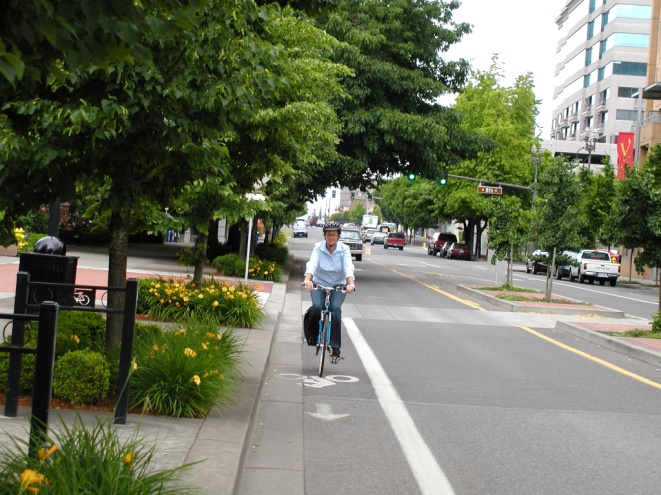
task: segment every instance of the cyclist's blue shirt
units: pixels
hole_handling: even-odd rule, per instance
[[[330,253],[326,247],[326,241],[324,240],[315,244],[310,259],[307,263],[306,268],[306,274],[311,272],[314,282],[326,286],[343,285],[347,283],[347,277],[354,277],[354,266],[351,260],[350,248],[342,242],[338,241],[334,252]]]

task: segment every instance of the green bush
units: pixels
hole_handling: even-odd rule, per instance
[[[286,264],[289,254],[286,244],[266,244],[262,243],[257,245],[254,253],[261,259],[275,262],[281,265]]]
[[[58,322],[56,342],[56,356],[61,356],[70,351],[87,349],[97,352],[103,352],[105,343],[106,322],[103,316],[99,313],[75,311],[60,311],[58,314]]]
[[[105,358],[99,353],[85,350],[67,352],[55,362],[53,381],[53,394],[76,405],[85,404],[95,404],[105,397],[109,388],[110,380],[110,373]]]
[[[130,378],[130,402],[132,407],[140,407],[146,412],[177,417],[204,417],[213,406],[231,403],[231,394],[240,375],[240,360],[242,341],[230,329],[219,334],[216,325],[212,323],[190,322],[151,337],[143,335],[136,339],[135,352],[136,367]]]
[[[203,282],[200,286],[175,280],[151,279],[141,304],[145,314],[160,321],[169,322],[176,322],[187,321],[192,318],[212,321],[216,324],[233,326],[252,327],[261,321],[265,316],[263,309],[259,304],[257,293],[253,287],[243,284],[229,285],[212,280]]]
[[[228,277],[244,275],[245,269],[245,260],[241,259],[236,253],[229,253],[215,258],[212,262],[214,269]]]
[[[120,441],[117,430],[110,422],[98,421],[90,426],[84,425],[81,419],[77,418],[73,425],[64,425],[52,434],[52,440],[37,451],[37,455],[29,455],[28,440],[12,437],[0,446],[0,494],[20,494],[41,493],[55,495],[86,494],[121,495],[187,495],[195,493],[195,489],[186,487],[179,478],[186,465],[176,468],[155,471],[150,465],[154,455],[154,446],[149,447],[135,434],[125,441]]]

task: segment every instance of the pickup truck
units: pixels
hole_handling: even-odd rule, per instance
[[[384,249],[388,249],[388,247],[397,247],[401,252],[404,248],[405,242],[405,234],[402,232],[389,232],[384,240]]]
[[[611,286],[615,286],[620,273],[621,268],[619,263],[612,263],[610,253],[604,250],[582,250],[577,254],[575,266],[570,266],[569,280],[574,281],[577,277],[581,284],[587,280],[592,285],[596,279],[601,285],[605,285],[607,280]]]

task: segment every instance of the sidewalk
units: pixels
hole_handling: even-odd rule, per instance
[[[209,495],[229,495],[235,492],[244,450],[247,443],[271,348],[274,333],[279,323],[285,297],[285,283],[256,283],[260,301],[268,317],[259,327],[251,329],[236,329],[237,334],[245,339],[243,376],[234,398],[235,404],[220,411],[214,409],[205,419],[174,418],[128,414],[127,424],[116,427],[121,440],[136,434],[148,446],[154,446],[153,465],[155,469],[173,468],[188,463],[203,461],[185,470],[181,480]],[[130,245],[127,277],[192,277],[193,268],[177,265],[176,251],[184,246],[180,244],[167,244],[160,246]],[[76,284],[107,286],[108,249],[70,247],[66,255],[78,257]],[[0,312],[9,313],[13,312],[13,302],[19,257],[0,256]],[[29,432],[29,408],[20,407],[17,418],[3,417],[4,405],[0,407],[0,442],[7,445],[6,436],[27,439]],[[98,417],[112,422],[112,413],[77,412],[70,410],[50,410],[50,428],[56,431],[62,423],[69,425],[79,416],[85,424],[93,424]],[[286,281],[289,273],[284,273],[282,278]]]

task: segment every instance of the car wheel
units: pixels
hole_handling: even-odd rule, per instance
[[[538,269],[536,265],[533,264],[532,271],[533,274],[537,274],[538,273]]]
[[[403,246],[398,248],[400,249],[398,250],[403,251],[404,247]]]
[[[360,255],[355,255],[356,261],[362,261],[362,254]]]
[[[526,265],[526,273],[529,274],[531,273],[531,270],[527,262]]]
[[[557,280],[561,280],[562,278],[561,271],[558,269],[556,269],[556,278]]]
[[[384,243],[384,249],[388,249],[388,245]]]
[[[583,283],[585,282],[585,278],[586,278],[584,274],[581,274],[579,271],[579,277],[578,275],[579,283]]]
[[[609,280],[609,284],[611,287],[615,287],[617,282],[617,279],[615,278],[613,278]]]
[[[576,277],[572,275],[572,274],[571,270],[570,273],[569,278],[570,282],[574,282],[576,279]]]

